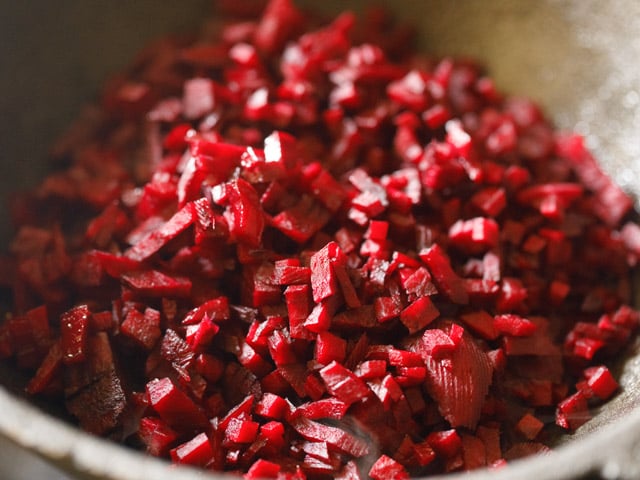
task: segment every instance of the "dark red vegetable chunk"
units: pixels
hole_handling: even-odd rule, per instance
[[[420,57],[412,50],[410,28],[396,23],[377,7],[359,19],[348,11],[331,21],[295,6],[291,0],[219,1],[215,18],[198,36],[163,39],[147,48],[54,148],[59,170],[14,202],[13,219],[18,230],[8,256],[0,256],[2,290],[13,294],[13,310],[0,325],[0,358],[33,374],[26,392],[57,399],[84,430],[114,438],[173,462],[258,479],[403,478],[502,465],[523,455],[542,452],[554,428],[547,416],[555,409],[555,424],[571,431],[589,420],[592,408],[623,390],[607,365],[637,334],[640,316],[632,307],[632,276],[640,258],[640,225],[631,200],[600,169],[578,135],[556,133],[540,109],[527,99],[506,97],[472,60]]]
[[[81,363],[85,360],[86,354],[85,352],[87,343],[89,316],[90,315],[87,305],[76,307],[62,315],[61,319],[61,339],[62,359],[66,364]]]

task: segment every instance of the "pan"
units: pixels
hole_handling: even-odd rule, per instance
[[[417,26],[421,50],[436,55],[461,55],[480,59],[502,91],[534,98],[559,127],[574,130],[584,135],[588,145],[613,179],[637,199],[640,193],[640,66],[640,3],[630,0],[614,0],[605,3],[594,0],[403,0],[384,2],[397,16]],[[163,33],[187,31],[196,27],[210,7],[210,1],[155,2],[151,0],[96,2],[65,0],[53,2],[36,0],[6,4],[0,22],[0,109],[2,113],[0,133],[0,191],[5,199],[12,191],[32,186],[47,173],[46,152],[53,140],[62,133],[84,103],[92,99],[107,76],[125,65],[146,41]],[[3,364],[0,368],[0,434],[17,447],[38,455],[77,478],[121,480],[217,478],[185,468],[177,468],[86,434],[64,421],[49,406],[29,403],[21,392],[25,380]],[[640,347],[636,345],[623,352],[617,366],[623,391],[574,434],[566,437],[552,453],[516,461],[501,470],[466,473],[464,479],[580,479],[585,478],[640,479]],[[5,250],[10,234],[7,210],[0,209],[0,244]],[[319,6],[310,1],[298,3],[333,12],[345,9],[343,2],[328,1]],[[357,11],[367,6],[367,0],[353,0],[347,5]],[[464,477],[450,474],[449,480]]]

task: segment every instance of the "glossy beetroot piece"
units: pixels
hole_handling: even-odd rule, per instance
[[[560,429],[575,429],[590,419],[591,407],[610,399],[621,388],[606,363],[634,337],[640,317],[631,306],[631,273],[640,256],[640,231],[628,197],[601,172],[579,136],[555,132],[537,107],[526,99],[503,97],[480,67],[466,60],[419,58],[409,47],[409,30],[375,8],[361,21],[348,11],[329,23],[286,0],[220,3],[221,11],[198,39],[163,39],[140,54],[133,66],[109,83],[96,109],[96,126],[69,134],[55,151],[61,169],[14,202],[17,235],[1,265],[14,274],[4,281],[13,288],[14,312],[0,326],[0,355],[33,374],[26,391],[62,401],[81,427],[181,464],[244,475],[248,479],[400,478],[498,466],[524,455],[540,452]]]

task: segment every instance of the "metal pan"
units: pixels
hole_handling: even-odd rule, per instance
[[[491,0],[388,0],[389,8],[419,28],[421,47],[428,53],[474,56],[486,64],[501,90],[531,97],[540,102],[559,127],[578,130],[614,179],[637,198],[640,194],[640,68],[640,3],[633,0]],[[184,0],[180,2],[157,2],[149,0],[98,2],[33,0],[4,4],[0,24],[0,191],[4,197],[13,190],[32,185],[47,172],[46,152],[49,145],[79,111],[81,104],[91,99],[108,73],[123,66],[147,39],[164,33],[197,27],[211,0]],[[450,479],[517,479],[640,478],[640,346],[621,353],[622,393],[598,412],[595,418],[550,454],[518,461],[501,470],[446,476]],[[0,370],[0,434],[19,446],[46,458],[78,478],[125,480],[190,480],[209,477],[204,473],[175,467],[83,433],[47,412],[47,406],[32,406],[20,393],[21,379],[4,366]],[[9,236],[6,211],[0,209],[0,246],[6,247]],[[341,1],[326,2],[320,7],[332,11],[346,8]],[[348,5],[358,10],[369,3],[365,0],[354,0]]]

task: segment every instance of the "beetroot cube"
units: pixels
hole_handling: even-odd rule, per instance
[[[196,357],[194,364],[196,371],[206,379],[209,383],[216,383],[222,376],[224,369],[224,364],[222,360],[210,354],[202,353]]]
[[[320,375],[324,382],[329,393],[349,405],[356,402],[360,401],[369,396],[370,391],[366,384],[349,370],[335,360],[319,371]]]
[[[436,457],[436,453],[431,446],[427,441],[423,441],[423,442],[413,445],[413,452],[415,460],[419,465],[424,467],[434,461]]]
[[[448,357],[443,359],[424,353],[425,364],[427,368],[426,388],[429,393],[436,401],[440,412],[449,422],[453,427],[462,426],[474,428],[480,417],[485,399],[492,381],[493,373],[489,358],[468,333],[464,333],[459,343]]]
[[[194,222],[194,208],[192,204],[187,204],[181,209],[169,220],[159,228],[152,231],[147,235],[141,239],[126,252],[126,257],[136,261],[142,261],[150,257],[160,250],[165,245],[189,227]]]
[[[208,300],[187,313],[182,321],[182,325],[190,325],[199,323],[204,317],[206,314],[212,320],[216,322],[224,321],[230,319],[230,314],[228,298],[224,296],[219,297]]]
[[[463,313],[460,317],[465,324],[473,331],[482,337],[488,340],[494,340],[500,335],[496,328],[493,315],[492,316],[484,310],[480,310],[475,312]]]
[[[466,304],[469,299],[462,279],[454,272],[449,259],[443,249],[437,243],[429,248],[420,252],[420,257],[427,265],[438,288],[438,291],[455,303],[462,304]]]
[[[138,432],[139,437],[146,447],[146,451],[152,455],[160,457],[167,454],[171,446],[178,438],[178,434],[172,429],[161,419],[154,417],[143,417],[140,421]]]
[[[239,419],[248,417],[253,408],[255,401],[254,395],[248,395],[243,399],[231,409],[223,419],[219,422],[218,427],[219,430],[224,431],[230,423],[232,419]]]
[[[160,325],[160,312],[151,308],[147,308],[144,314],[135,309],[130,309],[120,327],[120,333],[130,338],[143,348],[150,351],[155,345],[160,338],[161,334]]]
[[[339,252],[341,253],[340,248],[335,242],[331,242],[313,255],[310,260],[311,272],[311,283],[314,302],[318,303],[322,300],[334,295],[338,292],[338,283],[334,273],[331,267],[332,260],[336,259]]]
[[[240,443],[251,443],[256,439],[260,424],[249,420],[242,420],[238,418],[231,418],[225,430],[225,442]]]
[[[369,382],[369,386],[379,399],[385,410],[389,410],[392,404],[398,401],[403,396],[403,392],[401,388],[391,375],[387,374],[382,380]]]
[[[297,265],[290,265],[288,261],[276,261],[274,271],[274,283],[279,285],[305,284],[310,282],[310,270],[308,267],[304,267]]]
[[[300,201],[293,206],[282,211],[272,218],[272,224],[284,234],[296,242],[301,244],[306,242],[310,239],[324,227],[331,218],[331,214],[325,207],[309,196],[305,194]]]
[[[385,322],[390,320],[398,316],[401,312],[401,307],[395,299],[391,297],[380,296],[375,298],[374,302],[374,306],[376,318],[379,322]]]
[[[86,350],[90,313],[87,305],[80,305],[64,313],[61,318],[61,339],[62,361],[66,364],[76,364],[84,361],[86,357]]]
[[[446,458],[452,458],[462,449],[462,441],[456,430],[452,429],[444,431],[434,432],[428,435],[427,441],[436,453]]]
[[[575,340],[573,348],[573,354],[588,360],[592,360],[597,351],[601,349],[605,346],[605,342],[603,340],[590,338],[579,338]]]
[[[283,419],[289,410],[289,405],[285,399],[272,393],[263,393],[261,400],[256,404],[255,413],[267,418],[278,419]]]
[[[246,342],[241,342],[237,353],[240,364],[255,375],[260,377],[268,373],[273,368],[272,364],[265,359]]]
[[[451,243],[465,252],[472,253],[480,253],[496,246],[499,238],[499,228],[497,222],[491,218],[479,217],[468,220],[459,220],[450,227],[448,234]]]
[[[496,309],[500,312],[518,312],[523,310],[524,303],[528,296],[528,293],[526,288],[519,279],[511,277],[503,279],[500,292],[496,301]]]
[[[57,342],[52,345],[44,359],[36,372],[35,376],[32,378],[26,388],[26,391],[30,394],[35,394],[44,392],[52,383],[60,370],[63,363],[63,354],[59,342]]]
[[[363,379],[368,380],[376,378],[381,378],[386,374],[387,364],[386,360],[368,360],[363,362],[358,365],[354,372],[357,376]]]
[[[383,455],[378,458],[369,471],[369,475],[372,479],[376,480],[399,479],[397,480],[405,479],[409,479],[409,475],[402,465],[386,455]]]
[[[302,415],[306,418],[313,419],[318,419],[329,418],[338,420],[343,418],[349,406],[344,402],[333,397],[330,397],[303,404],[297,407],[292,414],[292,418]]]
[[[240,242],[244,243],[251,247],[256,247],[260,245],[262,235],[265,225],[264,214],[260,205],[260,201],[257,193],[253,186],[243,179],[238,179],[228,183],[217,185],[212,191],[212,197],[214,202],[227,206],[224,215],[229,227],[230,234]]]
[[[271,421],[261,425],[259,432],[259,437],[265,440],[270,450],[277,452],[281,450],[285,445],[285,427],[281,422],[275,421]]]
[[[336,277],[346,304],[351,308],[356,308],[361,306],[361,302],[347,269],[348,267],[345,265],[334,263],[333,268]]]
[[[428,270],[425,267],[419,266],[415,268],[404,268],[400,270],[401,283],[407,294],[413,298],[433,295],[439,292],[431,281],[432,278]]]
[[[590,415],[586,398],[582,391],[578,391],[558,404],[556,411],[556,424],[563,428],[572,430],[576,429],[585,423],[590,419]]]
[[[606,366],[597,366],[585,369],[584,373],[588,386],[597,397],[602,400],[608,400],[613,394],[620,387],[609,370]]]
[[[315,441],[326,442],[334,448],[358,458],[368,455],[369,447],[366,441],[347,432],[339,428],[316,422],[303,417],[299,417],[291,421],[291,426],[303,437],[308,440]]]
[[[200,433],[190,440],[171,450],[170,454],[173,461],[177,463],[203,467],[206,467],[214,458],[214,451],[209,439],[205,433]]]
[[[345,360],[346,355],[347,341],[329,332],[324,331],[318,334],[316,338],[315,351],[315,358],[321,365],[326,365],[334,361],[339,363]]]
[[[254,34],[255,47],[268,54],[272,54],[276,53],[284,47],[286,43],[300,27],[304,22],[304,16],[293,4],[290,0],[270,0],[262,16]]]
[[[321,201],[324,206],[332,212],[336,211],[342,204],[346,198],[346,194],[343,187],[338,182],[330,173],[323,169],[322,169],[311,182],[310,188],[316,198]]]
[[[271,357],[275,364],[278,366],[299,362],[297,356],[293,348],[292,340],[289,336],[287,331],[282,329],[277,329],[271,333],[268,339],[268,346]]]
[[[203,319],[198,324],[186,326],[185,340],[194,351],[199,351],[208,346],[221,328],[215,323],[212,320],[208,315],[205,315]]]
[[[365,238],[370,239],[376,241],[382,241],[386,240],[389,228],[389,225],[387,221],[371,220],[369,224],[367,231],[365,233]]]
[[[527,413],[520,418],[515,427],[517,431],[521,433],[526,439],[531,440],[535,439],[540,432],[544,426],[544,423],[530,413]]]
[[[450,337],[445,332],[440,329],[435,328],[426,330],[422,336],[419,350],[422,354],[436,358],[440,358],[448,356],[455,350],[456,345]]]
[[[315,306],[303,324],[304,328],[312,332],[317,333],[329,330],[329,328],[332,322],[332,317],[335,312],[336,305],[336,301],[335,297],[331,297],[315,305]]]
[[[533,335],[537,329],[537,325],[533,322],[521,316],[513,314],[503,314],[494,316],[494,326],[497,331],[503,334],[514,336],[524,336],[524,337]]]
[[[173,382],[168,378],[155,379],[148,383],[146,388],[150,403],[153,408],[167,424],[174,428],[181,430],[206,426],[208,422],[206,417],[199,407],[183,392],[177,388]]]
[[[149,270],[147,271],[132,272],[122,275],[122,281],[133,290],[141,295],[152,297],[163,297],[168,296],[185,297],[189,295],[191,291],[192,285],[190,280],[184,277],[171,276],[156,270]]]
[[[348,461],[341,471],[335,474],[335,480],[364,480],[360,473],[357,464],[353,461]]]
[[[471,470],[486,466],[486,452],[484,443],[475,436],[467,434],[463,434],[461,438],[462,440],[462,456],[465,470]]]
[[[504,188],[492,187],[487,187],[474,194],[471,199],[471,203],[484,214],[493,218],[497,217],[507,205],[507,198]]]
[[[440,315],[440,312],[430,299],[429,297],[425,296],[417,299],[412,303],[401,311],[400,316],[400,320],[407,328],[410,334],[416,333],[424,328],[428,325]]]

